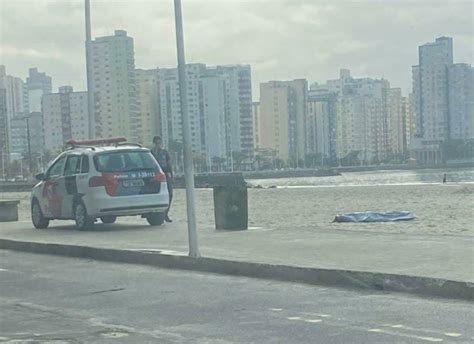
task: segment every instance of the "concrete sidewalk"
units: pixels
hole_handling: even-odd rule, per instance
[[[206,257],[236,261],[326,269],[333,269],[426,277],[465,282],[474,282],[474,238],[470,236],[387,234],[387,233],[317,230],[313,228],[299,229],[297,235],[291,228],[285,229],[252,228],[247,231],[217,231],[209,227],[199,227],[200,248],[202,256]],[[179,222],[153,228],[140,219],[120,219],[115,225],[97,224],[93,230],[81,232],[76,230],[71,221],[54,221],[47,230],[37,230],[27,221],[0,224],[0,239],[28,242],[73,245],[99,248],[152,251],[157,250],[167,250],[183,254],[187,254],[187,232],[185,223]]]

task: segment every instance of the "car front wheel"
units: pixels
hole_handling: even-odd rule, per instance
[[[49,219],[45,218],[42,213],[41,208],[38,201],[34,200],[32,203],[31,210],[31,214],[32,222],[35,228],[40,229],[44,229],[48,227],[49,223]]]
[[[148,213],[150,214],[146,214],[145,216],[147,220],[150,225],[155,226],[162,225],[165,219],[165,213]]]
[[[84,230],[92,227],[94,223],[94,219],[93,219],[87,214],[87,210],[82,202],[77,202],[74,207],[74,217],[77,229],[82,230]]]
[[[107,216],[100,217],[101,222],[105,224],[111,224],[115,222],[117,218],[116,216],[109,215]]]

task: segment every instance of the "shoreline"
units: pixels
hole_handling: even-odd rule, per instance
[[[469,164],[469,166],[462,165],[456,165],[412,167],[404,165],[390,166],[385,166],[381,169],[380,166],[368,167],[345,167],[321,170],[311,169],[300,169],[276,171],[271,170],[267,171],[249,171],[229,173],[231,172],[195,174],[195,188],[212,188],[213,186],[226,185],[242,186],[246,185],[251,188],[257,187],[251,183],[258,180],[287,179],[330,177],[342,178],[351,173],[358,173],[367,172],[372,173],[403,172],[413,171],[430,172],[434,172],[439,171],[443,173],[451,171],[469,171],[474,168],[474,164]],[[29,192],[36,183],[28,182],[0,182],[0,193],[15,192]],[[176,175],[174,182],[174,188],[179,189],[184,188],[184,179],[182,175]],[[342,184],[333,186],[370,186],[374,184],[356,184],[346,185]],[[418,182],[416,185],[420,184],[439,184],[434,181]],[[465,181],[452,181],[452,183],[462,183],[471,184],[472,181],[467,180]],[[408,185],[412,183],[400,183],[392,184],[380,183],[384,185]],[[312,185],[297,185],[294,187],[306,187]],[[332,185],[316,185],[316,187],[328,186]]]

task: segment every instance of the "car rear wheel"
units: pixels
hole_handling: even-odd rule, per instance
[[[150,225],[155,226],[161,225],[164,223],[165,217],[165,213],[148,213],[150,214],[146,214],[145,216],[147,220]]]
[[[42,213],[41,208],[38,201],[36,199],[32,202],[31,209],[31,214],[32,222],[35,228],[40,229],[44,229],[48,227],[49,223],[49,219],[45,218]]]
[[[106,216],[100,217],[100,220],[103,222],[101,223],[107,224],[111,224],[115,222],[117,218],[118,217],[114,216],[108,215],[110,216]]]
[[[87,211],[83,203],[81,202],[77,202],[74,207],[74,218],[76,225],[77,229],[82,230],[84,230],[88,228],[92,228],[94,221],[87,213]]]

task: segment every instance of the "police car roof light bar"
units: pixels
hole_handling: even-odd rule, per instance
[[[85,140],[79,141],[71,139],[71,140],[66,141],[66,145],[69,145],[74,147],[77,146],[91,146],[106,145],[117,144],[128,141],[125,137],[112,137],[114,138],[103,139]]]
[[[122,143],[118,143],[116,144],[117,148],[119,146],[136,146],[141,148],[142,147],[144,146],[142,145],[137,143],[125,142],[120,142]]]

